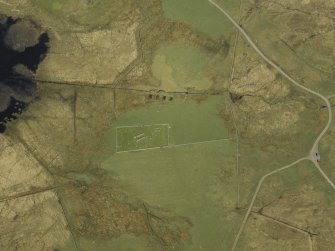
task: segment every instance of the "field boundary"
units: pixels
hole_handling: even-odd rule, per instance
[[[185,146],[196,145],[210,143],[218,142],[223,141],[228,141],[234,139],[232,138],[221,138],[223,139],[218,139],[203,141],[187,143],[179,144],[174,144],[172,145],[170,144],[166,146],[158,147],[147,148],[132,150],[123,151],[119,151],[115,152],[118,154],[123,153],[137,152],[141,152],[150,150],[161,149],[165,149],[181,147]]]

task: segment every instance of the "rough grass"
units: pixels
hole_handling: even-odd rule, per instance
[[[94,1],[94,3],[90,4],[86,1],[57,0],[32,0],[33,5],[42,9],[52,16],[64,19],[64,18],[71,22],[75,24],[83,25],[90,29],[94,27],[96,28],[101,27],[112,21],[118,20],[122,16],[127,14],[134,6],[132,0],[117,1],[103,0]]]
[[[334,198],[335,194],[329,185],[323,178],[311,162],[306,160],[288,169],[269,177],[264,181],[255,203],[253,211],[257,211],[262,208],[261,214],[269,216],[287,223],[292,226],[298,227],[307,231],[318,231],[318,238],[325,239],[328,234],[332,235],[333,222],[331,222],[333,218]],[[246,227],[241,239],[237,250],[249,250],[247,238],[253,234]],[[262,230],[269,233],[275,227],[276,223],[271,221],[271,219],[267,219],[268,223],[268,230],[264,229]],[[279,235],[284,235],[291,229],[286,227],[278,232]],[[259,242],[260,246],[270,246],[271,238],[269,237],[265,243]],[[281,243],[285,243],[290,237],[280,240]],[[306,243],[296,243],[296,245],[306,245]]]
[[[335,76],[331,70],[335,67],[332,59],[328,56],[332,54],[331,50],[328,55],[317,52],[320,51],[319,44],[312,40],[304,43],[297,49],[295,51],[283,42],[281,37],[288,32],[293,32],[286,24],[288,16],[286,15],[273,15],[265,9],[263,9],[249,16],[249,20],[244,25],[248,33],[258,44],[260,49],[291,75],[295,79],[310,88],[319,91],[325,95],[335,92],[334,86],[329,84],[330,80]],[[320,72],[319,68],[323,69]]]
[[[205,0],[180,1],[178,0],[163,0],[162,2],[165,15],[169,18],[177,21],[184,22],[190,25],[195,29],[199,31],[207,34],[216,39],[223,35],[228,36],[234,31],[232,26],[225,18],[222,14],[221,14],[214,8]],[[236,1],[235,6],[239,5],[238,1]]]

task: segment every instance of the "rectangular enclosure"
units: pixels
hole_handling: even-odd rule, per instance
[[[148,149],[160,147],[165,147],[169,145],[169,130],[170,126],[167,124],[157,124],[153,125],[148,125],[128,126],[116,127],[116,151],[119,152],[132,151]]]

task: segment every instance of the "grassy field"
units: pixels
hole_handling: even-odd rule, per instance
[[[227,128],[225,128],[223,120],[219,117],[220,111],[219,107],[224,107],[228,101],[228,97],[226,96],[213,96],[209,97],[200,103],[187,99],[187,97],[176,97],[173,102],[152,104],[142,107],[132,109],[125,113],[123,113],[113,122],[111,127],[104,140],[105,148],[112,152],[116,151],[115,146],[116,138],[115,131],[117,127],[137,125],[169,124],[170,128],[169,137],[169,141],[170,145],[184,144],[228,138],[232,137]],[[116,95],[118,96],[131,93],[131,91],[123,91],[119,90]],[[116,102],[117,107],[123,104]],[[138,95],[133,92],[134,97]]]
[[[223,35],[226,37],[231,35],[235,32],[231,24],[214,8],[206,1],[200,0],[192,0],[192,2],[187,1],[169,0],[163,0],[162,2],[165,15],[169,18],[189,24],[193,28],[199,31],[207,34],[216,39]],[[237,14],[239,7],[239,1],[224,1],[231,11]]]
[[[234,153],[235,148],[232,142],[226,141],[192,146],[185,146],[173,148],[152,150],[144,152],[132,153],[131,158],[128,153],[119,154],[111,157],[103,163],[103,167],[115,177],[121,185],[122,189],[134,196],[143,199],[146,203],[157,206],[174,213],[189,218],[194,225],[191,232],[192,238],[192,245],[186,246],[184,250],[206,250],[219,251],[224,247],[228,248],[231,244],[235,231],[228,222],[239,221],[238,215],[229,215],[229,211],[233,208],[220,208],[220,201],[215,200],[224,194],[224,201],[234,201],[235,192],[226,192],[234,189],[233,181],[234,177],[233,175],[235,162]],[[217,177],[221,172],[225,172],[230,174],[225,185]]]
[[[151,204],[191,218],[195,226],[192,231],[192,239],[196,241],[185,250],[201,250],[200,245],[206,250],[222,250],[230,247],[246,208],[261,177],[271,171],[289,163],[297,158],[305,155],[318,132],[309,126],[289,142],[276,142],[277,146],[276,151],[271,144],[267,146],[256,139],[252,142],[240,139],[239,175],[235,168],[236,152],[235,135],[225,127],[224,121],[219,115],[221,109],[231,103],[227,94],[223,96],[210,96],[199,102],[190,100],[184,97],[175,98],[173,102],[163,103],[155,103],[142,107],[135,108],[119,115],[105,138],[105,147],[109,149],[110,153],[102,165],[114,177],[119,181],[124,191]],[[170,134],[170,148],[112,155],[115,150],[115,127],[135,124],[167,124],[171,125]],[[314,109],[307,109],[302,115],[301,127],[310,116],[314,113]],[[182,146],[177,145],[222,139],[227,138],[233,141],[221,141]],[[125,92],[130,96],[131,91],[118,91],[118,96]],[[318,128],[319,122],[312,126]],[[211,233],[209,236],[202,230]],[[117,107],[122,104],[117,102]],[[206,216],[201,213],[206,211]],[[134,96],[139,95],[133,92]]]
[[[120,127],[116,128],[116,135],[117,141],[116,150],[119,152],[125,151],[142,149],[158,147],[168,146],[169,142],[169,125],[145,125],[141,126],[130,126]]]
[[[102,163],[102,167],[118,180],[122,190],[133,196],[142,200],[149,204],[169,211],[176,215],[181,215],[190,219],[194,226],[191,231],[192,243],[186,245],[184,250],[222,250],[222,247],[229,247],[236,230],[226,223],[239,221],[242,216],[238,214],[230,214],[236,202],[236,187],[234,183],[235,153],[236,146],[233,140],[215,141],[219,139],[228,139],[232,137],[224,125],[220,117],[218,108],[226,104],[228,96],[212,96],[199,103],[191,100],[177,99],[170,103],[162,104],[155,104],[145,107],[133,109],[119,116],[113,125],[114,127],[137,124],[167,124],[171,125],[170,134],[170,147],[129,153],[119,153],[115,155],[111,155]],[[115,130],[111,129],[106,138],[105,145],[113,148],[112,143],[115,139]],[[149,244],[136,242],[135,246],[140,250]],[[219,179],[220,174],[224,176],[226,183]],[[140,133],[138,128],[135,133]]]
[[[213,79],[218,78],[228,80],[229,79],[230,69],[230,58],[226,58],[227,55],[219,51],[219,52],[212,53],[202,48],[198,48],[189,44],[180,42],[176,43],[170,43],[162,44],[160,48],[156,51],[154,60],[153,61],[152,70],[154,77],[161,81],[162,85],[162,89],[169,91],[173,91],[189,89],[198,91],[201,90],[206,90],[210,88],[215,84]],[[220,83],[221,87],[223,87],[225,83]],[[219,48],[219,50],[224,50],[224,48]]]

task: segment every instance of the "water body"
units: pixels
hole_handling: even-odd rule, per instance
[[[39,65],[47,55],[49,38],[48,34],[41,32],[37,25],[30,20],[14,19],[0,14],[0,133],[4,133],[7,127],[7,123],[18,118],[18,117],[33,99],[36,92],[36,83],[34,79],[34,75]]]
[[[12,97],[10,97],[10,101],[8,106],[7,109],[0,113],[0,121],[4,121],[2,122],[4,123],[0,124],[0,133],[3,133],[6,129],[5,123],[13,120],[17,119],[17,116],[23,112],[27,105],[27,104],[16,99]]]

